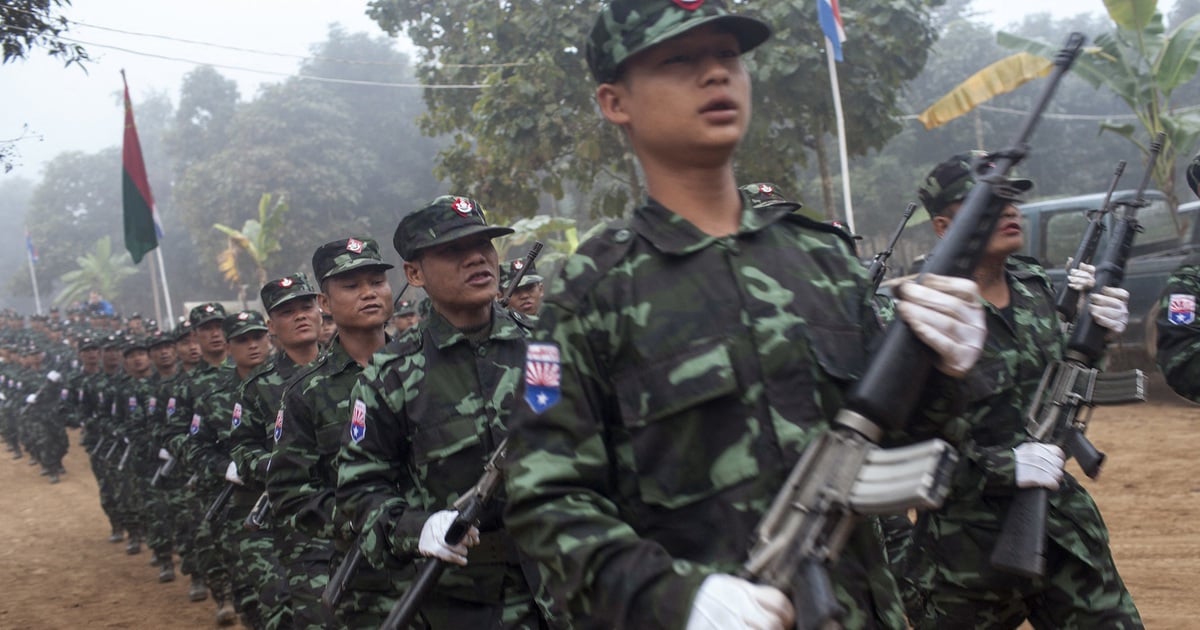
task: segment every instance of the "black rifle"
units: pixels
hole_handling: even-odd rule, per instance
[[[123,438],[125,443],[125,447],[119,460],[117,467],[117,471],[122,471],[127,463],[130,452],[131,454],[132,442],[127,438]]]
[[[873,291],[878,289],[887,271],[887,261],[892,255],[895,246],[918,205],[914,202],[910,202],[905,210],[901,221],[889,242],[886,250],[876,254],[867,272],[871,282]]]
[[[1085,301],[1084,309],[1072,331],[1062,358],[1047,366],[1026,417],[1028,431],[1032,440],[1058,445],[1077,461],[1087,476],[1094,479],[1099,475],[1105,456],[1092,445],[1085,433],[1094,406],[1145,401],[1145,375],[1139,370],[1105,374],[1095,367],[1105,355],[1107,331],[1090,316],[1090,307]],[[990,559],[992,567],[1028,577],[1042,576],[1045,570],[1046,521],[1049,495],[1046,487],[1020,488],[1015,493]],[[1140,229],[1136,217],[1139,208],[1147,205],[1144,196],[1165,136],[1160,133],[1151,146],[1145,174],[1133,202],[1123,202],[1124,214],[1115,223],[1109,245],[1097,266],[1094,291],[1121,285],[1135,235]]]
[[[93,455],[98,455],[105,441],[105,436],[102,434],[97,441],[88,452]]]
[[[934,353],[917,339],[902,319],[892,322],[862,377],[848,391],[844,406],[831,423],[831,427],[809,445],[756,530],[756,541],[739,575],[780,589],[790,597],[797,612],[797,628],[837,628],[845,613],[837,601],[826,568],[836,560],[862,514],[935,508],[944,502],[957,456],[952,447],[938,439],[899,449],[884,450],[875,445],[887,429],[904,430],[919,401],[934,364]],[[1074,32],[1054,59],[1055,66],[1041,94],[1009,148],[986,158],[991,163],[973,165],[978,175],[949,230],[927,259],[923,273],[963,277],[971,277],[1005,207],[1020,195],[1006,177],[1011,168],[1026,155],[1028,141],[1056,89],[1082,48],[1084,37]]]
[[[343,558],[337,569],[331,576],[322,594],[322,603],[329,611],[335,611],[363,559],[363,555],[361,547],[362,535],[360,534],[353,542],[348,555]]]
[[[512,296],[521,280],[535,261],[544,245],[539,241],[535,242],[525,257],[524,264],[510,279],[508,286],[498,300],[501,307],[507,308]]]
[[[268,491],[264,491],[257,500],[250,512],[243,521],[243,527],[248,531],[258,531],[263,527],[269,514],[271,507]]]
[[[1078,269],[1081,264],[1090,264],[1099,244],[1104,228],[1105,217],[1110,211],[1110,202],[1127,163],[1122,160],[1117,163],[1112,181],[1102,204],[1098,210],[1089,212],[1089,223],[1078,247],[1066,271],[1068,279],[1071,271]],[[1055,306],[1065,322],[1071,323],[1076,320],[1079,296],[1079,292],[1071,288],[1069,283],[1065,283],[1056,299]]]
[[[478,521],[502,481],[502,465],[507,453],[507,438],[494,451],[485,465],[483,474],[476,484],[452,505],[459,513],[447,531],[444,538],[446,545],[453,546],[460,544],[470,530]],[[436,584],[447,564],[435,558],[429,558],[425,562],[409,590],[398,600],[381,626],[381,630],[397,630],[407,627],[415,617],[421,603]]]
[[[204,516],[204,521],[211,523],[214,522],[218,515],[230,498],[237,484],[228,482],[208,508]]]
[[[102,458],[107,461],[111,458],[115,451],[117,446],[120,444],[121,440],[119,436],[114,435],[112,443]]]
[[[155,488],[161,480],[169,476],[176,464],[176,458],[172,456],[168,455],[168,459],[164,461],[157,469],[152,479],[150,485]]]

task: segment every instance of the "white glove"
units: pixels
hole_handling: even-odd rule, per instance
[[[171,459],[170,453],[164,448],[160,448],[158,452],[158,457],[160,460],[167,461]]]
[[[1119,334],[1125,331],[1129,318],[1128,303],[1130,295],[1128,291],[1118,287],[1103,287],[1100,292],[1089,294],[1091,315],[1097,324],[1115,333]]]
[[[1052,490],[1058,489],[1063,473],[1065,459],[1063,450],[1059,446],[1035,442],[1026,442],[1013,449],[1015,460],[1015,474],[1017,486],[1021,488],[1043,487]]]
[[[225,479],[230,482],[240,485],[244,485],[243,481],[238,474],[236,463],[231,461],[228,466],[225,473]]]
[[[25,404],[34,404],[37,399],[36,393],[28,394],[25,400]]]
[[[1067,284],[1069,288],[1078,292],[1082,293],[1087,291],[1094,287],[1095,281],[1095,266],[1084,263],[1080,263],[1079,268],[1068,270],[1067,280]],[[1073,259],[1069,258],[1067,264],[1068,268],[1071,264]]]
[[[939,355],[937,369],[952,377],[961,377],[969,371],[981,354],[987,333],[984,309],[980,303],[978,287],[974,281],[963,278],[926,274],[920,285],[912,280],[899,285],[896,306],[900,316],[908,325],[916,336]]]
[[[704,580],[694,599],[686,630],[725,630],[735,628],[747,628],[759,630],[790,630],[794,624],[795,612],[791,603],[783,593],[774,587],[758,585],[730,575],[722,574],[712,574]]]
[[[467,565],[467,558],[468,548],[479,544],[479,530],[473,525],[459,544],[452,547],[445,543],[446,532],[457,517],[459,512],[455,510],[443,510],[432,514],[425,522],[420,534],[418,549],[419,553],[424,556],[437,558],[444,561],[462,566]]]
[[[55,370],[52,370],[46,374],[47,378],[50,382],[55,383],[60,382],[62,378],[62,374]]]

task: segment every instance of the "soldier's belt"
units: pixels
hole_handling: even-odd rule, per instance
[[[521,559],[516,546],[511,537],[504,531],[482,532],[479,544],[469,549],[468,560],[471,565],[480,564],[510,564],[515,565],[520,564]]]

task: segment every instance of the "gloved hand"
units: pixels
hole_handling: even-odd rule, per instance
[[[1118,287],[1104,287],[1098,293],[1094,292],[1089,295],[1091,315],[1097,324],[1115,333],[1119,334],[1125,331],[1129,318],[1128,303],[1130,295],[1128,291]]]
[[[47,378],[50,382],[55,383],[60,382],[62,378],[62,374],[56,370],[52,370],[46,374]]]
[[[468,548],[478,544],[480,535],[478,529],[472,526],[459,544],[452,547],[445,544],[445,534],[458,515],[458,510],[443,510],[432,514],[423,525],[419,540],[418,551],[423,556],[437,558],[444,561],[462,566],[467,565],[467,558]]]
[[[164,448],[160,448],[158,452],[158,457],[160,460],[167,461],[171,459],[170,453]]]
[[[25,404],[34,404],[37,399],[36,393],[30,393],[25,399]]]
[[[1093,288],[1095,283],[1095,266],[1084,263],[1080,263],[1079,268],[1068,270],[1067,283],[1069,288],[1081,293],[1085,292]],[[1067,264],[1068,268],[1073,262],[1073,258],[1068,258]]]
[[[936,367],[948,376],[961,377],[968,372],[980,356],[987,334],[985,316],[976,283],[969,279],[931,274],[926,274],[920,285],[912,280],[899,285],[896,306],[900,316],[909,326],[917,337],[939,355]]]
[[[238,474],[236,463],[231,461],[228,466],[225,473],[225,479],[230,482],[240,485],[244,485],[243,481]]]
[[[1063,473],[1065,459],[1063,450],[1059,446],[1035,442],[1026,442],[1013,449],[1015,461],[1015,474],[1017,486],[1021,488],[1043,487],[1052,490],[1058,489]]]
[[[761,630],[790,630],[793,626],[796,612],[787,597],[776,588],[754,584],[748,581],[727,574],[713,574],[706,578],[694,598],[686,630],[724,630],[734,628],[749,628]]]

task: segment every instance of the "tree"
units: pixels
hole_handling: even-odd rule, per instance
[[[544,201],[562,199],[573,187],[588,200],[591,213],[614,216],[644,194],[639,172],[621,133],[596,116],[583,48],[597,4],[580,0],[501,3],[471,0],[418,3],[396,0],[373,0],[367,13],[389,33],[405,32],[422,51],[420,77],[428,84],[451,87],[424,91],[429,113],[421,122],[426,133],[451,137],[451,145],[439,154],[437,174],[450,180],[455,191],[475,196],[507,218],[533,215]],[[757,118],[737,159],[739,176],[770,180],[795,190],[797,164],[804,164],[833,126],[832,109],[814,6],[805,0],[745,0],[740,7],[757,12],[777,28],[775,42],[757,50],[749,62],[755,67]],[[840,70],[851,152],[860,155],[880,146],[901,127],[896,121],[898,87],[919,72],[935,35],[928,8],[937,3],[918,0],[870,1],[854,10],[843,7],[847,28],[874,35],[857,39]]]
[[[1200,137],[1200,110],[1178,110],[1171,97],[1176,89],[1194,79],[1200,66],[1200,16],[1193,16],[1167,32],[1164,27],[1162,15],[1156,11],[1156,0],[1108,0],[1105,7],[1117,28],[1095,38],[1095,48],[1079,58],[1075,65],[1075,73],[1096,88],[1103,87],[1121,99],[1136,116],[1138,124],[1107,122],[1101,124],[1101,129],[1120,135],[1136,145],[1145,156],[1149,154],[1149,140],[1160,132],[1166,133],[1166,138],[1153,177],[1174,208],[1179,204],[1175,176],[1178,156],[1190,157]],[[997,41],[1010,48],[1024,50],[1050,58],[1055,53],[1054,47],[1036,40],[1008,33],[1000,33]]]
[[[80,45],[59,38],[68,30],[69,21],[58,13],[63,7],[70,5],[70,0],[7,0],[0,4],[0,46],[3,50],[2,63],[23,59],[36,48],[42,48],[50,55],[63,60],[65,65],[75,64],[82,68],[84,63],[90,60],[86,50]]]
[[[226,280],[236,287],[243,287],[242,278],[237,265],[239,253],[244,253],[249,257],[255,268],[257,282],[260,287],[268,282],[268,265],[273,255],[282,249],[279,237],[288,206],[282,195],[272,203],[272,195],[266,192],[260,199],[258,206],[258,219],[248,219],[240,230],[218,223],[212,226],[228,236],[228,247],[218,257],[218,265]]]
[[[183,79],[179,107],[175,110],[174,119],[164,138],[168,152],[172,156],[177,173],[182,174],[188,167],[217,153],[228,143],[230,130],[239,100],[239,94],[236,82],[224,77],[210,66],[201,66],[190,72]]]
[[[75,258],[77,268],[62,274],[59,279],[63,285],[63,289],[54,300],[54,304],[69,304],[87,299],[91,291],[96,291],[116,305],[121,303],[121,285],[123,280],[137,274],[137,269],[133,266],[129,253],[123,250],[114,254],[111,237],[105,236],[96,241],[91,251]]]

